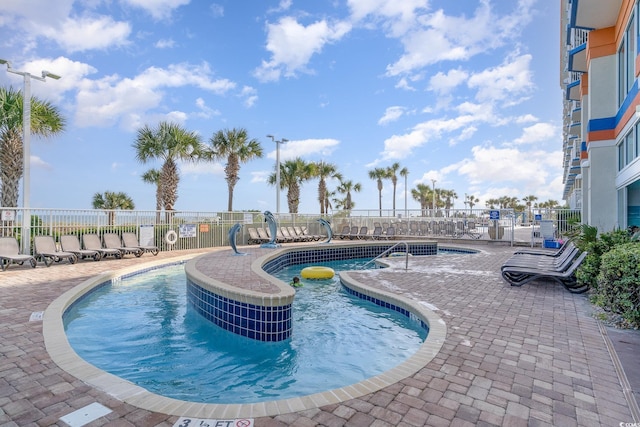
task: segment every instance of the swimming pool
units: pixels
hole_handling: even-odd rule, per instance
[[[274,278],[264,268],[268,265],[273,267],[292,258],[306,257],[315,261],[314,252],[324,253],[327,245],[295,246],[276,249],[253,248],[244,256],[234,256],[228,251],[212,251],[201,254],[177,254],[171,258],[153,260],[111,271],[89,278],[56,298],[47,308],[43,316],[43,336],[46,348],[51,358],[60,368],[92,387],[106,393],[113,398],[142,409],[163,414],[201,418],[230,418],[272,416],[337,404],[372,393],[394,384],[420,370],[438,354],[446,338],[446,324],[428,305],[385,290],[386,286],[380,288],[372,287],[376,279],[362,283],[356,278],[344,274],[342,278],[346,287],[361,298],[398,310],[412,313],[429,327],[429,335],[417,352],[400,364],[383,373],[348,386],[299,397],[246,404],[224,404],[202,403],[165,397],[91,365],[76,354],[69,344],[63,325],[63,315],[73,304],[111,281],[154,269],[169,263],[186,262],[186,268],[193,263],[197,274],[193,277],[216,283],[220,292],[245,298],[243,294],[250,293],[267,302],[271,300],[283,300],[282,291],[296,292],[290,286]],[[338,243],[331,245],[335,255],[351,256],[354,243]],[[382,251],[389,246],[388,242],[357,242],[357,246],[380,246]],[[395,267],[387,269],[392,275]]]
[[[91,293],[70,308],[64,318],[66,333],[71,345],[80,356],[97,367],[166,397],[205,403],[252,403],[312,394],[353,384],[386,371],[402,363],[419,349],[428,334],[419,322],[351,295],[343,289],[337,276],[329,280],[302,280],[304,286],[297,291],[293,306],[293,333],[289,340],[278,342],[256,341],[224,330],[206,320],[187,305],[184,265],[174,265],[115,281]],[[357,268],[371,259],[336,261],[324,263],[337,271]],[[287,283],[308,264],[288,266],[274,275]]]

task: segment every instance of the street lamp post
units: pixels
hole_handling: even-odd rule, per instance
[[[47,71],[41,71],[41,77],[31,75],[30,73],[13,69],[9,60],[0,59],[0,64],[7,64],[7,72],[23,76],[24,85],[23,92],[23,203],[22,226],[22,251],[26,254],[30,253],[30,225],[31,219],[30,210],[30,150],[31,128],[31,78],[44,82],[47,77],[57,80],[61,77]]]
[[[275,140],[275,137],[272,135],[267,135],[267,137],[271,138],[274,143],[276,143],[276,213],[279,214],[280,212],[280,144],[288,142],[288,139],[283,138],[280,140]]]
[[[435,179],[431,179],[432,183],[433,193],[433,207],[434,217],[435,215],[436,204],[436,200],[435,185],[436,181]]]

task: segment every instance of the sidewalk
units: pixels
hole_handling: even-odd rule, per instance
[[[349,273],[360,282],[410,298],[437,312],[447,325],[447,338],[436,358],[413,375],[383,389],[359,398],[310,410],[254,419],[256,426],[456,426],[600,426],[639,422],[636,402],[640,389],[640,332],[622,331],[602,326],[593,316],[587,296],[571,294],[558,285],[543,283],[529,284],[519,288],[507,285],[499,275],[499,267],[517,247],[465,243],[444,246],[463,246],[481,250],[479,254],[412,258],[409,271],[390,269]],[[82,261],[74,265],[60,263],[47,268],[40,263],[36,269],[14,265],[0,275],[0,426],[66,426],[61,417],[96,401],[113,411],[87,426],[173,426],[179,417],[139,409],[88,386],[62,370],[49,358],[43,343],[42,322],[31,314],[43,311],[59,295],[96,274],[188,252],[179,252],[118,260]]]

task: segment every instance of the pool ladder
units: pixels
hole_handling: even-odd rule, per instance
[[[406,241],[402,241],[395,244],[371,260],[366,263],[362,266],[363,270],[369,264],[374,262],[378,259],[390,253],[391,252],[397,247],[401,245],[404,245],[405,249],[405,270],[408,270],[409,252],[409,246],[407,242]]]

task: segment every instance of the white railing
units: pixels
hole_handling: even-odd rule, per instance
[[[249,228],[267,228],[263,212],[215,212],[102,210],[42,209],[31,208],[30,236],[41,235],[52,235],[58,242],[61,235],[74,235],[134,232],[138,235],[141,244],[158,246],[161,251],[220,247],[229,245],[229,232],[236,223],[242,224],[240,231],[235,237],[238,245],[245,245],[250,241]],[[336,211],[330,215],[322,217],[316,214],[281,214],[277,216],[279,226],[301,227],[313,235],[327,235],[325,228],[318,220],[322,218],[330,222],[334,235],[339,236],[344,227],[366,226],[371,237],[376,226],[381,227],[384,238],[402,240],[416,238],[486,240],[504,241],[513,244],[517,231],[533,223],[533,217],[538,214],[543,219],[554,219],[560,235],[570,228],[569,221],[579,220],[579,212],[559,209],[516,212],[512,209],[440,209],[410,210],[400,209]],[[22,226],[23,210],[19,208],[0,208],[0,236],[14,236],[22,243]],[[491,218],[497,212],[499,219]],[[29,244],[30,252],[33,253],[33,246]]]

